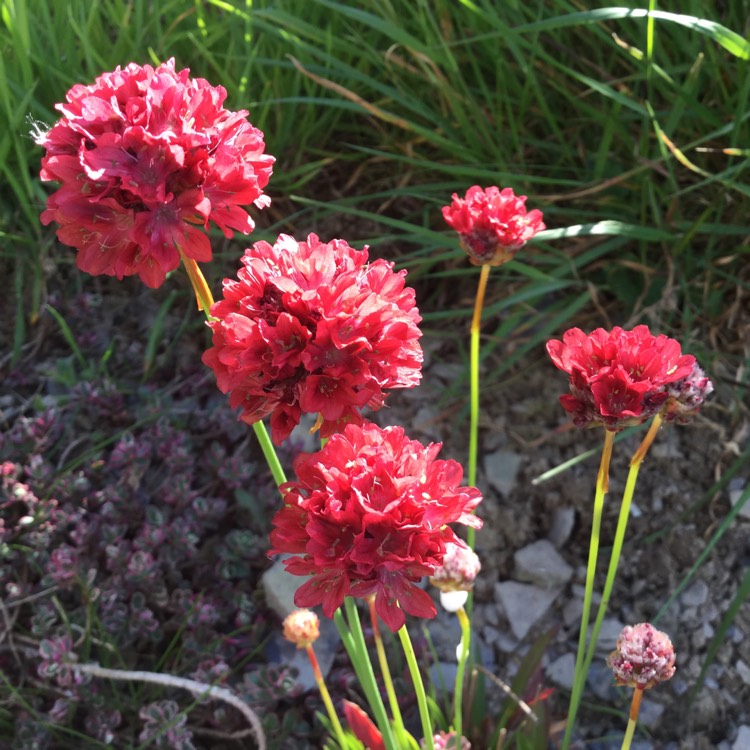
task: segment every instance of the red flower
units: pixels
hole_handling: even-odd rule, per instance
[[[408,438],[401,427],[380,428],[370,422],[359,425],[347,425],[344,432],[333,436],[319,453],[301,454],[294,463],[298,480],[282,486],[285,506],[275,515],[271,536],[272,554],[285,553],[296,555],[283,563],[292,574],[313,576],[296,591],[295,605],[308,608],[322,603],[324,615],[331,617],[347,595],[364,598],[374,595],[377,613],[394,633],[405,623],[404,612],[420,617],[435,617],[436,610],[431,597],[415,583],[442,565],[448,542],[463,544],[447,524],[457,522],[480,529],[482,521],[471,513],[482,499],[477,488],[459,487],[463,468],[455,461],[435,460],[441,444],[423,445]]]
[[[683,355],[678,342],[663,335],[654,336],[644,324],[629,331],[615,326],[610,333],[600,328],[587,335],[577,328],[567,330],[562,341],[550,340],[547,344],[547,350],[555,365],[570,375],[570,393],[560,397],[561,404],[572,416],[577,427],[604,425],[608,430],[617,431],[628,425],[640,424],[664,408],[668,399],[677,397],[669,389],[692,374],[696,359],[691,355]]]
[[[513,258],[515,252],[537,233],[545,228],[542,212],[536,209],[527,213],[525,206],[526,196],[516,196],[511,188],[500,190],[494,186],[483,189],[476,185],[468,189],[464,199],[460,199],[457,194],[453,194],[451,206],[443,207],[442,211],[445,221],[458,232],[471,263],[478,265],[499,265]]]
[[[282,234],[274,246],[261,241],[245,251],[237,280],[224,280],[223,298],[212,307],[213,347],[204,354],[203,361],[215,371],[219,388],[230,395],[231,406],[243,408],[241,418],[251,424],[270,414],[273,440],[279,445],[288,435],[304,413],[320,413],[322,437],[328,437],[347,422],[361,422],[361,407],[377,409],[384,405],[384,389],[417,386],[421,377],[420,319],[413,290],[404,286],[405,270],[394,274],[391,263],[379,259],[367,265],[367,250],[356,251],[341,239],[323,243],[312,233],[304,243]]]
[[[202,232],[212,220],[229,238],[235,229],[248,234],[255,225],[242,206],[252,203],[261,208],[271,202],[262,192],[271,175],[274,158],[264,154],[263,134],[247,121],[247,111],[231,112],[222,106],[227,94],[223,87],[212,87],[204,78],[189,78],[189,69],[176,72],[173,59],[155,68],[133,64],[102,75],[90,86],[76,85],[66,94],[66,103],[55,105],[63,116],[49,131],[37,134],[36,142],[47,149],[42,161],[41,180],[63,183],[49,199],[40,220],[45,224],[57,221],[59,241],[78,249],[77,264],[82,271],[123,277],[137,273],[148,286],[159,287],[167,274],[180,264],[180,252],[202,263],[212,258],[208,237]]]

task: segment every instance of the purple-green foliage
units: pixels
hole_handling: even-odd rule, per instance
[[[35,379],[23,370],[8,374],[4,414],[13,416],[0,434],[0,589],[13,626],[3,640],[16,646],[13,655],[0,651],[0,666],[20,693],[30,678],[36,686],[22,697],[29,708],[16,715],[11,737],[0,724],[0,745],[7,740],[15,749],[80,747],[80,739],[55,728],[73,730],[104,744],[136,745],[155,735],[152,747],[221,747],[216,739],[203,740],[193,727],[233,732],[247,729],[238,713],[214,701],[195,706],[190,694],[83,678],[72,669],[75,661],[95,661],[109,667],[161,671],[231,686],[261,713],[274,747],[305,747],[315,706],[299,708],[291,674],[265,665],[264,641],[279,623],[268,617],[259,596],[258,577],[267,566],[268,530],[280,498],[269,474],[256,463],[247,426],[238,421],[198,360],[168,373],[169,382],[145,387],[132,377],[132,347],[108,361],[108,375],[62,386],[52,373],[47,394],[31,393]],[[97,356],[107,344],[100,335],[79,343],[84,354]]]

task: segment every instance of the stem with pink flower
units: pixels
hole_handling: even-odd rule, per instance
[[[371,662],[368,653],[355,602],[351,596],[347,596],[344,601],[345,618],[341,608],[337,609],[334,615],[334,620],[346,650],[369,705],[373,712],[376,723],[382,735],[386,750],[399,750],[394,737],[392,729],[375,677]]]
[[[470,333],[470,416],[469,449],[467,476],[469,486],[476,486],[478,444],[479,394],[479,364],[480,342],[480,329],[481,317],[489,273],[491,267],[488,263],[481,266]],[[469,545],[473,550],[475,538],[475,530],[469,527],[467,535]]]
[[[373,636],[380,667],[393,718],[394,729],[401,745],[406,747],[408,740],[388,663],[375,607],[375,598],[372,594],[367,599],[373,631]]]
[[[471,624],[469,618],[465,609],[462,607],[456,612],[462,632],[454,693],[454,712],[453,729],[460,742],[462,735],[462,715],[463,689],[465,670],[469,655],[471,634]]]
[[[621,504],[615,536],[605,583],[595,622],[592,631],[584,664],[584,674],[587,674],[593,660],[602,623],[605,616],[616,576],[631,508],[632,500],[640,467],[661,426],[663,419],[662,414],[656,414],[646,435],[632,457]]]
[[[620,750],[629,750],[631,745],[638,718],[642,696],[644,691],[642,687],[635,687],[629,713],[629,719],[622,745]]]
[[[434,750],[434,744],[432,726],[427,703],[425,690],[420,671],[408,631],[405,624],[398,631],[399,636],[406,659],[410,674],[414,685],[418,706],[424,739],[424,750]]]
[[[348,747],[343,729],[337,715],[323,676],[312,644],[308,644],[305,648],[307,654],[312,668],[314,677],[333,728],[338,742],[342,749]]]
[[[575,667],[574,679],[562,749],[567,750],[570,745],[572,733],[586,678],[585,662],[587,638],[599,545],[604,498],[608,490],[609,469],[615,433],[606,429],[604,443],[597,480],[594,503],[586,581]]]

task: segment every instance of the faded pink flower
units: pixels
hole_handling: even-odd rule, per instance
[[[47,150],[42,162],[41,180],[61,182],[61,186],[50,196],[41,218],[43,224],[58,222],[57,239],[78,250],[77,266],[88,273],[122,277],[137,274],[149,287],[160,287],[167,273],[177,268],[182,254],[201,263],[212,260],[211,244],[205,232],[212,221],[230,238],[235,230],[248,234],[255,226],[243,205],[269,206],[270,200],[262,191],[270,179],[274,157],[264,154],[263,133],[248,122],[246,110],[233,112],[222,107],[227,91],[200,78],[189,78],[189,70],[176,71],[173,58],[155,68],[133,64],[99,76],[91,86],[76,85],[66,94],[66,102],[55,106],[63,115],[48,131],[36,133],[36,142]]]
[[[542,212],[536,209],[528,212],[525,207],[526,196],[516,196],[511,188],[498,189],[495,185],[484,189],[477,185],[470,187],[463,199],[453,193],[451,206],[442,207],[443,218],[459,235],[472,264],[496,266],[511,260],[517,251],[538,232],[545,228]]]
[[[471,591],[475,580],[481,569],[481,564],[478,556],[471,548],[453,543],[447,543],[442,566],[437,569],[429,579],[432,584],[442,591]]]
[[[643,689],[648,689],[659,683],[670,679],[675,671],[675,651],[669,636],[647,622],[623,628],[617,642],[616,650],[609,655],[607,662],[613,672],[618,684]]]

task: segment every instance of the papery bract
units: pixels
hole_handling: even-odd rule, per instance
[[[245,251],[237,280],[224,279],[223,296],[212,308],[213,347],[204,354],[202,361],[214,370],[219,388],[230,395],[231,406],[242,408],[241,418],[251,424],[270,414],[273,441],[280,445],[305,413],[319,413],[322,437],[328,437],[347,423],[361,421],[361,408],[382,408],[386,389],[411,387],[420,383],[422,352],[418,343],[420,318],[412,289],[404,286],[405,271],[394,273],[391,263],[381,259],[367,264],[368,250],[355,250],[341,239],[323,243],[313,233],[303,242],[282,234],[273,246],[261,241]]]
[[[643,423],[658,412],[667,408],[670,397],[677,399],[670,389],[690,376],[694,372],[695,358],[691,355],[683,355],[679,342],[664,335],[653,335],[645,324],[628,331],[616,326],[609,332],[600,328],[587,335],[576,327],[565,332],[562,341],[552,340],[547,342],[546,348],[555,365],[570,375],[570,393],[560,397],[560,402],[578,427],[603,426],[610,431],[619,431],[625,426]],[[684,401],[691,400],[688,393]],[[708,389],[703,383],[703,393]]]
[[[370,423],[347,425],[343,433],[334,435],[318,453],[300,455],[294,463],[297,479],[282,486],[285,506],[275,515],[271,534],[272,554],[287,553],[295,556],[283,561],[290,574],[313,576],[296,591],[295,604],[303,608],[322,604],[324,615],[331,617],[347,595],[364,598],[374,594],[376,611],[394,633],[405,623],[405,612],[418,617],[434,617],[437,612],[430,596],[415,584],[425,575],[431,575],[442,564],[448,543],[463,544],[448,524],[456,522],[480,529],[482,521],[472,513],[481,500],[481,493],[474,487],[459,487],[463,470],[456,461],[435,460],[441,444],[424,445],[407,437],[401,427],[380,428]]]
[[[63,115],[48,131],[36,133],[36,142],[47,150],[42,162],[41,180],[61,182],[59,189],[50,196],[41,218],[44,224],[58,222],[57,236],[62,243],[78,249],[77,266],[85,272],[123,277],[137,273],[148,286],[159,287],[168,273],[179,266],[180,254],[204,263],[212,258],[210,242],[204,231],[212,221],[230,238],[234,229],[248,234],[255,226],[243,205],[267,206],[271,201],[262,193],[271,175],[274,158],[264,153],[263,133],[248,122],[246,110],[233,112],[222,107],[227,91],[200,78],[189,78],[189,70],[175,71],[173,58],[157,67],[133,64],[99,76],[91,86],[76,85],[66,94],[66,102],[55,106]]]
[[[460,236],[471,263],[478,265],[496,266],[511,260],[517,251],[538,232],[545,228],[542,212],[536,209],[527,212],[525,205],[526,196],[516,196],[511,188],[498,189],[495,185],[484,189],[477,185],[470,187],[463,199],[453,193],[451,205],[442,208],[443,218]]]

